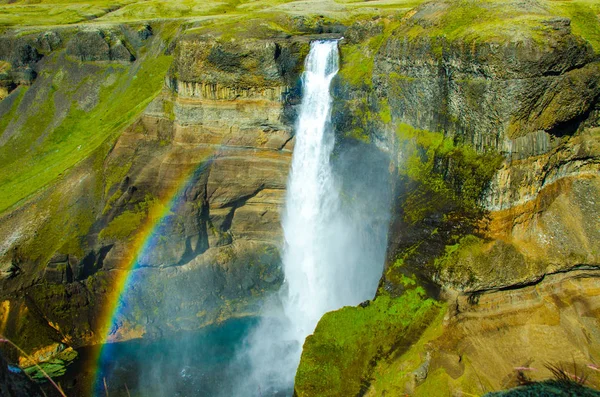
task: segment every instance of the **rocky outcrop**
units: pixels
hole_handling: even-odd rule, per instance
[[[134,56],[115,32],[106,32],[101,30],[91,29],[77,32],[72,39],[68,42],[66,50],[67,54],[75,57],[81,61],[123,61],[128,62],[136,60]]]
[[[416,26],[438,24],[443,15],[434,5],[423,7],[386,40],[377,54],[373,75],[382,97],[388,96],[392,113],[404,122],[420,129],[435,131],[442,130],[482,151],[492,149],[510,153],[516,138],[542,130],[554,136],[562,136],[573,133],[579,119],[591,111],[600,93],[597,78],[598,63],[594,63],[596,57],[589,43],[571,33],[570,20],[558,20],[551,15],[542,23],[554,27],[543,32],[542,37],[534,37],[534,33],[510,36],[500,40],[479,38],[450,40],[442,36],[409,38],[408,32]],[[528,155],[522,151],[516,155],[522,157]]]
[[[429,239],[429,257],[442,256],[442,260],[420,260],[420,264],[433,267],[433,278],[443,286],[471,291],[512,285],[537,279],[547,273],[583,264],[598,265],[595,215],[599,209],[594,200],[600,161],[597,135],[599,87],[596,57],[589,43],[572,33],[569,20],[549,15],[539,23],[552,29],[510,35],[501,39],[474,37],[449,39],[444,35],[426,34],[412,38],[409,32],[419,26],[436,31],[432,26],[443,24],[444,12],[451,12],[453,7],[443,2],[422,6],[413,13],[384,41],[375,58],[372,81],[379,95],[388,102],[391,121],[430,131],[440,131],[455,145],[469,145],[483,155],[494,151],[504,156],[504,162],[486,183],[479,199],[480,214],[461,205],[466,189],[453,183],[466,184],[465,175],[454,176],[466,165],[464,155],[460,158],[440,146],[425,148],[436,151],[433,168],[457,193],[446,207],[447,217],[463,218],[462,226],[442,225],[435,219],[426,219],[413,229],[428,230],[454,230],[441,237],[443,233]],[[401,169],[412,161],[403,141],[407,135],[400,135],[399,165]],[[459,242],[461,235],[474,234],[482,240],[477,243]],[[464,224],[465,212],[480,220],[468,227]],[[403,238],[404,250],[419,239]],[[444,248],[435,252],[435,239],[444,240]],[[401,194],[408,199],[415,192]],[[420,205],[430,206],[427,199]],[[403,229],[402,236],[411,233]],[[412,228],[405,224],[399,228]]]
[[[281,238],[279,218],[291,156],[292,126],[290,120],[299,97],[295,86],[308,43],[304,40],[256,41],[234,46],[203,37],[183,37],[174,48],[174,62],[162,93],[147,107],[142,116],[119,136],[107,153],[76,167],[61,181],[34,201],[3,218],[3,306],[0,329],[32,351],[57,342],[78,346],[99,341],[108,332],[112,341],[143,337],[159,337],[167,333],[195,329],[236,316],[255,315],[262,297],[282,283],[279,253]],[[51,253],[41,252],[37,259],[24,241],[36,231],[56,222],[59,213],[82,220],[90,229],[82,229],[74,240]],[[80,31],[68,42],[66,52],[88,63],[108,59],[115,44],[97,31]],[[98,314],[114,305],[114,291],[125,277],[130,280],[113,321]],[[49,199],[64,209],[47,213]],[[226,68],[238,58],[247,69]],[[39,327],[26,328],[32,321],[38,321]],[[79,192],[91,192],[83,202]]]
[[[349,387],[343,395],[438,395],[441,389],[451,394],[480,394],[516,385],[523,374],[540,381],[552,375],[543,365],[551,361],[565,366],[566,356],[554,352],[571,352],[579,369],[595,362],[597,351],[596,275],[599,266],[598,225],[599,164],[598,131],[598,61],[590,44],[571,32],[570,21],[535,8],[536,24],[488,32],[484,22],[475,31],[449,22],[469,14],[469,7],[479,7],[478,20],[498,22],[498,15],[486,16],[488,4],[428,2],[406,14],[402,21],[359,21],[347,31],[348,40],[341,42],[342,64],[336,95],[345,101],[337,121],[347,135],[370,141],[396,155],[398,171],[395,218],[391,226],[387,266],[374,302],[399,302],[410,297],[416,283],[431,296],[450,306],[446,319],[430,320],[430,328],[417,337],[395,331],[398,339],[378,337],[361,339],[362,365],[352,362],[357,353],[350,349],[346,357],[336,341],[347,340],[346,330],[334,330],[335,319],[344,315],[345,321],[383,326],[394,321],[360,311],[343,310],[324,316],[305,349],[296,380],[297,395],[326,394],[337,387]],[[409,305],[393,318],[427,306],[427,302]],[[512,11],[529,15],[522,2],[509,2]],[[373,65],[357,62],[363,53],[374,58]],[[349,375],[353,381],[341,386],[335,380]]]
[[[553,377],[548,365],[564,369],[569,374],[588,375],[590,384],[594,385],[597,379],[592,368],[600,348],[599,341],[600,324],[598,320],[599,299],[598,282],[599,270],[590,268],[552,274],[532,285],[497,291],[448,297],[449,308],[442,322],[435,323],[408,352],[389,361],[381,361],[373,373],[381,375],[393,371],[395,377],[377,376],[365,395],[372,396],[384,393],[424,396],[444,390],[457,394],[479,394],[514,387],[524,382],[539,381]],[[412,373],[428,361],[428,370],[424,380],[417,381]]]

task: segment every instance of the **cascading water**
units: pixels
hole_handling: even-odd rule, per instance
[[[331,227],[338,213],[339,193],[333,176],[330,159],[334,144],[333,134],[328,129],[332,101],[329,91],[330,84],[338,69],[338,57],[337,42],[333,41],[314,42],[306,62],[306,70],[304,76],[304,95],[298,121],[292,166],[287,189],[286,206],[282,224],[285,238],[283,261],[287,292],[283,302],[285,314],[291,321],[290,337],[301,343],[314,329],[317,322],[324,313],[349,303],[346,294],[341,294],[334,285],[339,284],[337,269],[333,265],[336,261],[332,231]]]
[[[239,396],[251,396],[290,395],[304,340],[314,329],[322,315],[345,305],[354,305],[373,297],[382,271],[386,239],[387,216],[377,216],[372,209],[359,208],[356,203],[363,200],[350,200],[341,193],[341,186],[334,172],[331,158],[335,142],[330,123],[332,100],[329,90],[332,81],[338,70],[338,41],[313,41],[306,63],[303,78],[303,97],[296,129],[294,151],[282,221],[284,235],[283,264],[285,279],[276,304],[263,310],[263,319],[247,338],[242,360],[250,372],[231,394]],[[386,187],[376,194],[387,197]],[[352,180],[360,179],[360,175],[353,175]],[[366,201],[373,203],[378,199]]]

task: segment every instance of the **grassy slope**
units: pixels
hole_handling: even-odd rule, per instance
[[[150,101],[162,88],[164,77],[172,60],[167,56],[144,58],[131,66],[119,64],[107,64],[98,67],[87,81],[81,81],[81,85],[99,87],[96,100],[98,104],[91,109],[85,109],[80,102],[72,98],[78,93],[78,87],[70,87],[67,82],[71,78],[69,71],[76,75],[81,67],[75,64],[65,72],[60,70],[63,65],[46,70],[48,80],[41,76],[36,83],[44,86],[38,87],[34,84],[29,90],[21,89],[12,94],[17,96],[8,112],[2,119],[0,127],[11,127],[12,137],[0,147],[0,211],[5,210],[55,179],[63,172],[91,154],[101,143],[118,133],[135,119]],[[66,114],[55,115],[58,100],[70,102]]]

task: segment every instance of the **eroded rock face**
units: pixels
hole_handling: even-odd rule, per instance
[[[519,368],[526,368],[527,376],[533,380],[541,380],[551,376],[545,365],[552,363],[556,365],[570,363],[572,372],[573,362],[583,370],[594,361],[600,351],[600,339],[598,269],[582,269],[548,275],[537,284],[513,290],[500,291],[471,296],[459,296],[456,301],[455,312],[451,312],[444,334],[435,350],[442,354],[433,353],[432,368],[446,368],[445,361],[438,359],[446,352],[461,352],[495,390],[516,385]],[[454,379],[461,375],[456,373]]]
[[[386,360],[380,360],[372,372],[385,376],[371,378],[370,385],[364,396],[376,396],[384,392],[392,394],[434,395],[442,389],[451,395],[479,394],[511,388],[530,381],[542,381],[553,377],[548,366],[562,369],[574,376],[589,375],[592,383],[597,379],[590,367],[600,351],[599,337],[600,329],[599,314],[600,292],[598,288],[599,269],[593,268],[578,268],[570,271],[546,275],[544,279],[530,285],[498,291],[447,296],[448,308],[443,318],[438,319],[404,355],[392,356]],[[384,378],[389,373],[395,374],[392,378]]]
[[[538,279],[547,273],[583,264],[598,265],[598,208],[596,200],[600,162],[598,103],[600,92],[597,61],[591,46],[584,40],[572,34],[569,20],[549,17],[542,22],[550,28],[538,39],[523,34],[503,40],[449,40],[443,37],[411,37],[407,32],[415,26],[435,26],[448,5],[442,2],[423,6],[409,14],[404,24],[385,41],[375,58],[373,80],[378,96],[388,101],[392,122],[432,131],[441,131],[456,143],[469,145],[481,153],[497,152],[505,159],[480,197],[482,212],[469,221],[469,215],[450,207],[445,209],[448,222],[431,216],[414,226],[401,221],[393,227],[400,237],[391,236],[391,240],[398,240],[404,250],[424,239],[429,242],[421,246],[422,255],[410,265],[443,287],[471,291],[499,288]],[[434,168],[447,181],[453,181],[453,159],[436,158]],[[477,243],[453,246],[465,234],[474,234],[483,240]],[[398,158],[399,167],[407,166],[400,142]],[[388,134],[385,139],[389,148],[394,137]],[[444,256],[435,265],[432,258]],[[459,253],[448,253],[458,247]],[[475,217],[481,220],[470,225]]]
[[[99,341],[108,330],[113,341],[142,337],[156,337],[182,330],[191,330],[235,316],[255,315],[262,297],[282,284],[279,250],[281,244],[280,215],[291,156],[292,118],[299,94],[295,88],[307,41],[258,41],[234,46],[196,37],[182,39],[176,46],[172,74],[165,77],[165,88],[137,121],[123,132],[106,155],[78,166],[42,196],[7,216],[3,222],[2,279],[4,303],[0,311],[0,329],[11,336],[18,334],[29,352],[57,341],[76,346]],[[92,222],[89,230],[77,238],[83,250],[67,245],[53,253],[41,253],[37,260],[19,245],[47,223],[55,221],[47,208],[49,197],[72,216],[84,216]],[[118,42],[98,31],[78,32],[68,44],[66,52],[87,62],[110,59]],[[129,276],[127,292],[120,298],[123,303],[110,327],[102,312],[114,304],[114,287]],[[237,59],[242,63],[234,68],[223,67]],[[90,54],[84,51],[92,47],[101,52]],[[89,40],[103,40],[96,45],[86,44]],[[38,328],[26,326],[36,320]]]
[[[597,78],[598,68],[593,50],[587,42],[571,33],[568,19],[559,23],[550,17],[546,23],[559,28],[549,30],[540,38],[518,36],[501,40],[448,40],[442,37],[418,37],[413,39],[406,33],[415,25],[434,23],[443,14],[424,6],[390,37],[375,56],[374,80],[382,94],[389,99],[392,113],[404,122],[417,128],[434,131],[443,130],[480,150],[492,149],[511,153],[516,139],[530,133],[541,131],[560,136],[573,133],[578,119],[585,116],[592,110],[600,91]],[[521,140],[519,158],[536,149],[525,148]]]
[[[81,61],[122,61],[129,62],[136,59],[115,32],[109,31],[105,31],[94,29],[78,31],[73,38],[68,42],[66,51],[68,55],[74,56]]]

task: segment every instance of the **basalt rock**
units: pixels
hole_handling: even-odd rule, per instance
[[[116,37],[115,33],[111,32],[105,32],[101,30],[91,29],[77,32],[73,38],[67,43],[67,54],[75,57],[81,61],[121,61],[130,62],[136,59],[122,41],[122,40]]]

